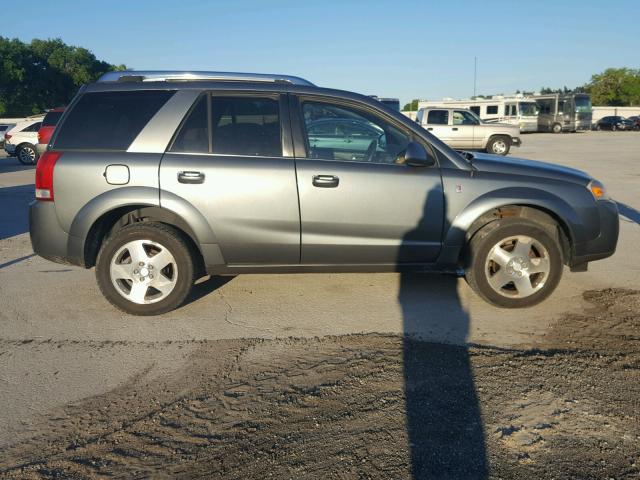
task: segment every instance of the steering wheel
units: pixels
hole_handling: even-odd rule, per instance
[[[372,162],[378,146],[378,140],[376,139],[377,140],[372,140],[367,149],[363,157],[365,162]]]

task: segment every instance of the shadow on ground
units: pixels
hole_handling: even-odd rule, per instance
[[[411,471],[413,479],[447,478],[484,479],[487,475],[487,463],[482,418],[466,341],[469,331],[469,315],[462,307],[457,291],[457,280],[454,276],[434,275],[428,276],[402,272],[398,297],[403,317],[403,355],[407,432],[411,462]],[[421,220],[414,230],[407,232],[400,248],[399,258],[404,258],[403,250],[412,248],[424,233],[429,216],[439,214],[438,209],[447,210],[440,190],[432,190],[427,195]],[[455,345],[444,345],[417,341],[412,335],[423,333],[426,337],[431,331],[447,329],[446,338]],[[430,308],[434,292],[438,292],[438,304],[445,305],[444,309]]]
[[[28,232],[29,228],[28,221],[28,206],[30,202],[34,200],[34,184],[0,188],[0,207],[2,211],[0,218],[0,240],[1,240]]]

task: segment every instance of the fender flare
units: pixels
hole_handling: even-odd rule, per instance
[[[573,207],[560,197],[541,189],[526,187],[508,187],[487,193],[475,199],[460,211],[452,221],[444,237],[444,246],[453,247],[463,247],[466,242],[466,233],[476,219],[496,208],[512,205],[527,206],[541,209],[550,212],[560,219],[566,228],[570,241],[574,242],[584,236],[584,226],[580,217]]]

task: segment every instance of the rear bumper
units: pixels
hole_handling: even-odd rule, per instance
[[[79,239],[70,236],[60,227],[55,210],[55,206],[54,202],[44,202],[36,200],[30,204],[29,213],[29,229],[31,242],[33,250],[37,255],[57,263],[79,265],[83,265],[82,247],[80,245]]]
[[[600,234],[594,239],[574,246],[574,254],[570,266],[573,267],[579,267],[593,261],[609,257],[615,253],[619,234],[619,215],[616,203],[612,200],[602,201],[597,202],[598,213],[600,221]]]
[[[14,156],[15,154],[16,145],[10,144],[5,143],[4,148],[5,152],[10,156]]]

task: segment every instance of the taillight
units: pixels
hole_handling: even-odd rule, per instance
[[[5,137],[5,141],[10,140],[12,137],[13,136],[9,134],[5,134],[4,139]]]
[[[37,163],[35,177],[35,198],[42,201],[53,201],[54,199],[53,181],[54,167],[56,163],[61,156],[63,152],[47,151],[42,154]]]
[[[38,143],[42,144],[43,143],[42,138],[43,136],[40,129],[37,134],[38,142]]]

